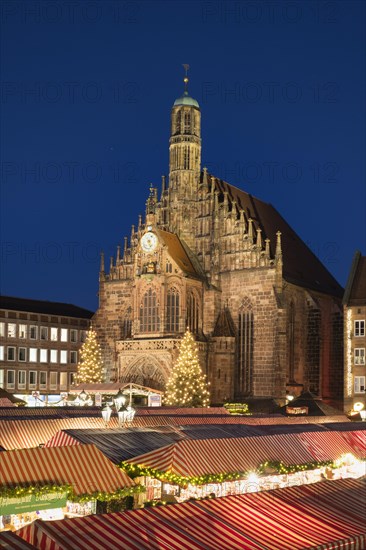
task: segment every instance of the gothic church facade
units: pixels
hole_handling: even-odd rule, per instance
[[[217,404],[230,400],[248,397],[273,397],[283,402],[287,393],[298,394],[303,389],[333,400],[340,400],[342,389],[342,289],[323,265],[272,206],[233,186],[201,169],[201,114],[199,104],[187,93],[187,80],[184,94],[174,102],[171,113],[169,178],[162,177],[161,192],[151,186],[144,218],[140,217],[111,262],[107,274],[102,256],[99,281],[99,308],[93,320],[103,351],[107,380],[136,383],[163,390],[178,352],[180,340],[187,326],[196,336],[203,368],[210,382],[211,402]]]

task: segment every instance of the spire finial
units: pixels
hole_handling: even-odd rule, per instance
[[[185,75],[184,80],[185,88],[184,92],[187,93],[188,93],[188,84],[189,80],[188,75],[188,71],[190,67],[189,64],[183,64],[184,69],[185,71]]]

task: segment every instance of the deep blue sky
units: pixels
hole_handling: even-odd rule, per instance
[[[200,102],[202,114],[203,163],[214,174],[274,205],[343,286],[346,281],[355,248],[365,253],[365,3],[361,1],[238,1],[166,2],[142,1],[62,2],[5,0],[2,4],[2,120],[1,149],[2,172],[1,195],[1,294],[70,302],[93,309],[97,306],[99,250],[104,249],[108,258],[143,211],[150,182],[160,186],[161,175],[168,172],[169,117],[172,103],[183,92],[181,63],[190,63],[190,94]]]

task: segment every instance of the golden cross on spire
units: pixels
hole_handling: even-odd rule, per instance
[[[184,82],[185,86],[185,92],[187,92],[188,84],[189,80],[188,75],[188,71],[190,67],[189,64],[183,64],[183,65],[185,72]]]

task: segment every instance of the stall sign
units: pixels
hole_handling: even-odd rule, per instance
[[[153,407],[157,406],[161,406],[161,395],[159,394],[150,394],[148,397],[148,406]]]
[[[286,414],[293,415],[308,415],[308,408],[307,406],[297,407],[291,406],[287,406],[286,409]]]
[[[32,494],[28,495],[23,495],[22,497],[6,498],[0,498],[0,515],[18,514],[27,512],[59,508],[66,506],[67,494],[63,492],[58,493],[48,493],[40,495],[36,495]]]

